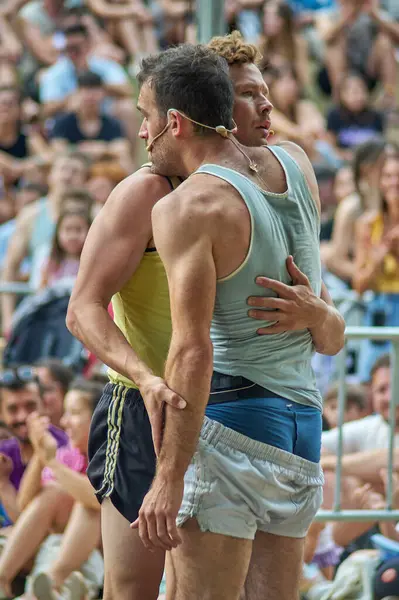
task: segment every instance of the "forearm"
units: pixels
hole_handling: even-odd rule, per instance
[[[104,87],[106,91],[109,95],[121,98],[126,97],[131,97],[132,95],[132,88],[130,84],[128,83],[124,83],[126,84],[105,84]]]
[[[166,415],[162,446],[158,463],[158,471],[165,476],[179,479],[183,477],[190,463],[195,451],[203,422],[205,410],[209,397],[213,365],[213,352],[211,342],[190,345],[183,341],[181,345],[173,346],[173,340],[166,367],[166,379],[168,386],[185,399],[187,403],[186,407],[182,412],[166,405]]]
[[[28,465],[23,476],[17,496],[17,502],[19,510],[22,512],[27,506],[37,495],[40,491],[42,486],[41,483],[41,477],[43,466],[37,455],[34,455]]]
[[[357,292],[361,294],[368,290],[373,288],[375,281],[377,276],[381,270],[381,265],[377,263],[371,263],[356,270],[352,282],[353,287]]]
[[[367,482],[380,484],[381,480],[380,474],[381,470],[387,468],[388,454],[386,450],[372,450],[374,451],[360,452],[342,456],[342,474],[359,478]],[[335,470],[337,463],[337,457],[326,456],[320,460],[322,465],[326,470]],[[394,454],[394,460],[395,470],[398,470],[399,460],[399,449],[395,449]]]
[[[347,26],[348,22],[346,18],[340,18],[338,22],[334,24],[328,29],[324,33],[323,37],[326,44],[332,44],[336,42],[338,37],[344,32],[346,26]]]
[[[345,547],[353,541],[373,527],[374,522],[337,522],[333,524],[332,536],[334,541],[338,546]]]
[[[12,484],[8,481],[0,482],[0,500],[7,514],[13,523],[15,523],[20,515],[20,511],[18,507],[17,498],[17,492]]]
[[[399,24],[395,21],[386,20],[382,14],[377,10],[373,15],[373,19],[378,26],[381,32],[389,36],[392,40],[394,44],[399,44]]]
[[[73,497],[74,500],[91,509],[99,510],[99,505],[97,501],[92,487],[86,475],[82,475],[81,473],[77,473],[58,461],[56,457],[47,463],[52,470],[57,481],[64,490]]]
[[[396,523],[394,522],[386,522],[384,521],[379,523],[379,527],[381,534],[390,539],[395,541],[399,541],[399,534],[396,529]]]
[[[345,340],[345,321],[339,312],[335,307],[330,295],[323,281],[321,289],[321,295],[317,302],[316,307],[318,315],[314,326],[309,328],[316,351],[321,354],[330,355],[335,355],[343,348]]]
[[[69,96],[61,100],[49,101],[44,103],[43,108],[43,116],[47,118],[51,117],[65,110],[66,111],[68,107]]]
[[[344,280],[351,282],[354,276],[355,272],[355,264],[354,260],[350,260],[349,258],[338,256],[333,252],[332,252],[325,261],[325,265],[329,271]]]
[[[137,12],[135,5],[130,3],[124,4],[111,4],[105,1],[99,0],[91,0],[88,4],[91,9],[94,13],[103,18],[108,19],[119,19],[128,18],[134,16]]]
[[[344,344],[345,321],[338,311],[335,307],[326,305],[325,316],[317,325],[310,329],[310,331],[315,348],[318,353],[331,356],[337,354],[342,348]]]
[[[151,370],[139,357],[134,351],[108,313],[105,307],[100,304],[79,302],[79,297],[68,307],[67,326],[73,335],[78,339],[105,364],[127,378],[134,381],[140,388],[147,377],[153,375]]]

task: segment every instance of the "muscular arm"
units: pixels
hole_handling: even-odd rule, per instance
[[[67,326],[72,334],[76,337],[104,363],[130,379],[140,386],[151,372],[131,347],[108,313],[108,307],[113,295],[120,291],[136,270],[152,237],[151,228],[151,209],[155,202],[170,191],[166,180],[142,170],[121,183],[112,193],[91,228],[82,253],[79,272],[69,305],[67,317]]]
[[[172,195],[153,209],[153,229],[155,242],[167,272],[170,294],[173,332],[165,372],[168,385],[183,397],[187,402],[186,410],[177,412],[172,408],[166,407],[166,420],[161,452],[158,463],[158,474],[163,478],[182,479],[194,453],[199,436],[206,406],[208,402],[213,365],[213,351],[210,336],[210,328],[216,292],[216,270],[212,252],[212,243],[205,219],[195,207],[192,198],[189,207],[185,206],[186,198],[180,203]]]

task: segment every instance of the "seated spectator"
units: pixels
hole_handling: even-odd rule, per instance
[[[390,355],[386,354],[379,358],[373,366],[371,374],[371,401],[374,414],[348,423],[343,424],[343,454],[354,454],[379,449],[387,449],[389,442],[389,416],[391,397],[391,382]],[[322,451],[324,455],[329,454],[336,455],[338,446],[338,428],[322,433]],[[396,443],[399,443],[399,407],[397,413],[397,424]]]
[[[262,8],[265,3],[264,0],[239,0],[234,8],[236,15],[236,23],[237,29],[241,32],[244,39],[250,43],[256,43],[261,34],[262,26]]]
[[[377,82],[382,82],[386,103],[393,106],[396,83],[396,64],[394,42],[385,21],[382,14],[378,11],[379,19],[376,19],[375,1],[371,0],[360,1],[346,0],[339,0],[336,12],[327,16],[323,25],[323,35],[327,45],[325,57],[326,70],[321,73],[320,82],[323,90],[328,94],[332,92],[337,100],[343,75],[349,71],[353,71],[361,75],[369,89],[373,89]]]
[[[33,367],[20,367],[15,369],[7,369],[0,373],[0,385],[1,395],[0,410],[2,420],[12,435],[12,439],[0,441],[0,477],[1,481],[0,490],[0,501],[8,517],[8,524],[15,522],[20,512],[17,503],[17,495],[23,475],[33,455],[34,451],[29,435],[27,421],[30,414],[36,411],[42,410],[42,404],[38,382]],[[49,430],[59,447],[67,444],[67,435],[61,430],[50,424]]]
[[[28,127],[23,128],[22,123],[21,98],[18,88],[12,87],[0,87],[0,171],[9,181],[14,181],[20,177],[31,167],[37,163],[41,154],[46,155],[47,145],[38,131],[32,127],[27,134]]]
[[[24,258],[29,257],[31,262],[31,282],[34,287],[38,287],[40,280],[40,270],[43,260],[47,256],[48,250],[54,235],[55,227],[60,211],[75,198],[79,202],[88,205],[91,198],[82,190],[73,190],[73,186],[82,186],[87,178],[89,163],[85,155],[78,153],[69,153],[58,156],[54,162],[49,177],[49,194],[38,202],[24,207],[18,217],[15,231],[7,251],[3,275],[3,280],[11,282],[17,281],[19,268]],[[3,331],[8,331],[11,325],[12,316],[15,306],[15,296],[4,294],[1,299],[2,303],[2,313]]]
[[[22,183],[16,193],[14,205],[16,216],[20,213],[24,206],[37,201],[47,193],[46,187],[38,184],[28,182],[25,184]],[[0,269],[3,269],[9,243],[10,240],[15,231],[16,225],[16,218],[13,218],[0,225]],[[25,273],[20,273],[21,277],[17,277],[19,279],[25,280]],[[29,271],[29,264],[26,262],[27,275]],[[23,272],[24,267],[22,267]]]
[[[101,106],[105,97],[105,90],[100,76],[95,73],[86,72],[78,75],[78,89],[76,93],[76,109],[57,118],[50,134],[51,146],[55,151],[64,151],[69,143],[89,156],[93,160],[100,160],[107,156],[125,165],[129,173],[133,166],[130,156],[130,144],[125,138],[123,128],[118,120],[110,116],[101,114]]]
[[[263,34],[258,44],[261,53],[268,66],[278,68],[290,65],[301,88],[306,89],[310,81],[308,50],[306,40],[297,34],[293,12],[289,5],[282,0],[270,0],[264,4],[263,27]]]
[[[86,380],[76,380],[71,386],[65,398],[65,411],[62,421],[70,440],[70,445],[58,449],[48,431],[49,421],[37,414],[31,415],[29,422],[30,433],[34,447],[33,457],[21,483],[18,500],[22,513],[8,540],[0,559],[0,584],[6,592],[10,589],[12,581],[17,574],[36,554],[39,549],[26,591],[31,592],[39,599],[50,598],[50,590],[44,590],[42,573],[48,572],[50,584],[52,580],[52,570],[60,560],[65,547],[61,536],[46,538],[52,533],[62,533],[66,528],[75,505],[83,506],[90,511],[97,511],[88,528],[91,532],[90,539],[95,538],[95,546],[90,542],[90,552],[98,545],[100,516],[99,506],[92,487],[86,475],[88,438],[92,414],[102,392],[102,387]],[[97,597],[100,573],[93,572],[93,567],[91,571],[92,582],[97,588],[92,597]],[[75,535],[75,550],[77,554],[82,555],[79,544],[87,545]],[[62,573],[62,580],[57,581],[56,585],[61,586],[71,571]],[[42,595],[42,591],[47,591],[48,595]],[[77,523],[75,514],[75,533]],[[81,522],[82,528],[86,524]]]
[[[305,539],[304,558],[305,564],[312,564],[317,566],[325,579],[330,580],[334,579],[334,570],[339,561],[342,550],[342,548],[336,544],[333,538],[333,527],[332,523],[319,522],[314,521],[310,527],[307,535]]]
[[[389,151],[389,147],[383,138],[375,138],[357,147],[354,152],[353,167],[350,171],[354,173],[349,179],[349,185],[344,185],[335,190],[337,205],[335,213],[331,240],[320,248],[323,265],[332,273],[346,282],[350,285],[355,274],[355,226],[358,219],[366,212],[370,210],[378,210],[380,199],[378,188],[381,167],[385,151]],[[337,172],[336,181],[341,172],[348,173],[349,167],[345,166]],[[350,187],[354,176],[354,190]]]
[[[64,404],[65,396],[73,379],[74,375],[72,370],[57,359],[45,359],[35,364],[35,371],[39,380],[41,395],[45,413],[49,418],[50,422],[59,428],[64,411]]]
[[[118,163],[105,161],[101,161],[93,165],[90,172],[90,177],[87,186],[88,191],[91,193],[94,199],[94,205],[92,214],[93,218],[97,215],[99,211],[105,203],[115,186],[123,180],[128,174]]]
[[[42,268],[42,278],[41,287],[44,288],[52,285],[61,279],[67,277],[76,277],[79,269],[80,257],[92,220],[89,211],[75,210],[68,209],[62,212],[58,220],[54,236],[53,244],[48,258]]]
[[[158,0],[157,4],[160,10],[158,16],[159,21],[161,42],[161,46],[167,46],[179,44],[186,42],[195,42],[195,31],[192,26],[193,8],[193,3],[189,0]]]
[[[381,193],[381,209],[359,220],[356,233],[356,268],[353,279],[353,286],[360,294],[370,289],[375,292],[373,300],[367,304],[364,324],[370,326],[399,326],[399,150],[394,154],[388,154],[385,158],[382,168],[379,188]],[[375,342],[366,339],[362,344],[359,359],[359,375],[362,381],[367,381],[370,373],[370,367],[379,355],[387,351],[389,347],[389,342]]]
[[[107,100],[109,99],[103,108],[107,113],[117,117],[123,122],[127,135],[131,142],[136,141],[137,127],[137,115],[132,100],[132,89],[125,72],[119,64],[93,55],[87,28],[83,25],[68,26],[64,31],[65,41],[65,49],[54,65],[45,72],[40,79],[40,98],[43,105],[44,114],[48,117],[73,110],[76,105],[76,92],[78,85],[78,75],[83,72],[90,71],[100,76],[104,84]]]
[[[346,401],[344,415],[344,423],[358,420],[363,418],[369,414],[367,405],[366,390],[362,385],[346,384]],[[323,398],[323,414],[327,420],[330,429],[335,429],[338,425],[338,409],[339,387],[338,383],[334,383],[329,388]]]
[[[338,105],[330,109],[327,120],[327,128],[331,136],[331,143],[339,150],[342,157],[346,159],[352,159],[352,152],[355,147],[384,132],[384,124],[383,115],[370,107],[370,97],[365,83],[359,75],[351,73],[342,78],[339,88]]]
[[[132,74],[137,70],[140,61],[144,56],[158,52],[158,45],[154,25],[153,17],[145,2],[141,0],[132,0],[122,3],[117,2],[114,0],[89,0],[88,5],[95,15],[104,20],[107,27],[119,41],[128,55]]]
[[[1,63],[7,68],[3,70],[1,80],[3,85],[15,85],[17,82],[17,78],[15,78],[15,72],[13,67],[18,63],[23,51],[23,47],[21,43],[10,24],[7,20],[4,14],[0,14],[0,57]],[[8,81],[7,78],[6,71],[8,71]]]
[[[336,165],[336,155],[326,140],[325,120],[314,103],[301,98],[301,90],[300,85],[291,66],[287,64],[277,69],[266,69],[264,77],[269,86],[271,100],[274,108],[271,114],[272,126],[276,136],[272,142],[284,139],[288,139],[295,142],[303,147],[313,163],[326,161]]]

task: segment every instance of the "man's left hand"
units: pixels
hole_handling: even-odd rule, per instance
[[[257,320],[272,321],[272,325],[258,329],[257,334],[267,335],[291,331],[310,329],[318,325],[325,316],[326,304],[313,291],[308,278],[295,264],[292,256],[288,256],[286,263],[287,270],[292,280],[292,285],[287,285],[279,281],[264,277],[258,277],[256,281],[258,285],[274,291],[279,297],[252,296],[248,298],[248,305],[256,308],[249,311],[249,316]]]
[[[145,547],[150,550],[158,548],[168,551],[176,547],[181,543],[181,539],[177,530],[176,522],[176,518],[182,502],[184,487],[184,479],[171,481],[170,478],[166,479],[162,477],[158,474],[155,478],[150,490],[145,497],[138,518],[135,522],[131,524],[132,528],[139,529],[139,535]]]

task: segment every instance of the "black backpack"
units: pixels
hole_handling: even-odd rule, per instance
[[[76,371],[81,372],[86,364],[87,352],[79,341],[68,331],[65,322],[69,300],[74,282],[68,278],[60,281],[44,291],[23,300],[16,311],[13,320],[11,336],[4,350],[3,359],[4,367],[26,364],[32,364],[44,358],[56,358],[61,360]]]

